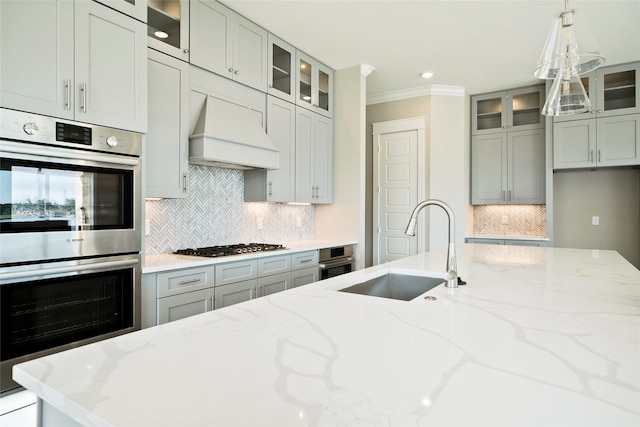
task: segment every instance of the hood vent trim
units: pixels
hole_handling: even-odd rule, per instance
[[[252,169],[279,169],[279,150],[275,147],[256,117],[254,112],[248,108],[210,96],[207,96],[194,130],[189,139],[189,163],[226,168],[247,170]]]

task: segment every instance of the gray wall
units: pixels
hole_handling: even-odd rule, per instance
[[[617,251],[636,267],[640,269],[640,169],[599,169],[591,171],[575,171],[554,173],[554,246],[561,247],[592,249],[611,249]],[[593,216],[600,216],[600,226],[591,225]]]

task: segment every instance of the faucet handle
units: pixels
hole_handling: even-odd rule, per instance
[[[461,277],[458,276],[457,278],[458,284],[459,286],[464,285],[468,284],[467,283],[467,282],[462,280]]]

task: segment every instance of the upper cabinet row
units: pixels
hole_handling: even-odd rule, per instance
[[[333,71],[215,0],[170,1],[148,0],[148,25],[149,47],[158,50],[202,68],[329,117],[332,115]]]
[[[0,1],[0,49],[1,55],[0,96],[3,107],[72,120],[142,132],[147,131],[147,76],[146,27],[144,23],[103,5],[111,2],[45,0],[36,2],[28,1]],[[132,6],[133,0],[112,0]]]
[[[582,77],[582,81],[592,106],[589,112],[554,117],[553,124],[554,169],[586,168],[640,165],[640,92],[638,85],[640,74],[640,62],[636,62],[600,68]]]

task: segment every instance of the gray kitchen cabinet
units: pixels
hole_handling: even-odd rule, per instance
[[[280,150],[280,168],[271,170],[261,169],[245,170],[244,201],[295,202],[295,147],[296,109],[295,105],[270,95],[267,98],[267,133],[276,148]]]
[[[155,274],[155,279],[157,302],[156,314],[157,316],[156,325],[212,310],[214,301],[214,267],[190,268]]]
[[[554,163],[554,169],[565,169],[640,165],[640,114],[629,114],[568,121],[554,123],[553,129]]]
[[[192,316],[198,314],[213,310],[214,294],[214,288],[199,291],[195,291],[177,295],[170,297],[159,299],[157,308],[158,316],[158,325]]]
[[[282,256],[277,256],[262,258],[257,259],[257,273],[258,277],[263,277],[271,275],[289,272],[291,269],[292,258],[291,255],[280,255]]]
[[[257,279],[257,295],[260,297],[269,295],[289,289],[292,287],[292,272],[287,272],[274,275],[270,275],[265,277],[261,277]]]
[[[538,129],[544,128],[545,120],[541,113],[545,97],[545,85],[536,85],[516,89],[472,96],[471,101],[472,111],[471,115],[472,123],[471,130],[473,135],[489,134],[506,131],[516,131]]]
[[[272,34],[268,34],[268,94],[275,96],[291,103],[295,103],[296,95],[296,90],[295,86],[296,78],[296,70],[295,66],[296,60],[296,51],[294,47],[278,38]]]
[[[190,27],[190,60],[193,64],[238,82],[267,93],[267,44],[268,32],[215,0],[195,0],[191,2]]]
[[[148,0],[148,46],[152,48],[170,55],[184,61],[189,61],[189,18],[190,0]]]
[[[295,177],[295,201],[305,203],[332,203],[333,195],[333,132],[332,119],[298,107],[296,111]]]
[[[319,280],[319,270],[317,266],[313,267],[309,267],[292,271],[291,275],[292,277],[292,286],[297,287],[301,286],[315,282]]]
[[[297,50],[296,55],[297,64],[296,69],[297,77],[296,104],[312,111],[331,118],[333,114],[333,103],[334,71],[329,68],[318,61]]]
[[[320,280],[318,264],[319,260],[318,255],[318,250],[312,250],[292,254],[292,286],[296,287],[315,282]]]
[[[147,0],[94,0],[140,21],[146,23],[147,21]],[[148,0],[149,2],[153,2],[155,0]]]
[[[188,166],[188,109],[189,81],[188,77],[189,67],[187,63],[149,48],[148,59],[149,108],[148,113],[149,118],[144,157],[145,165],[145,179],[146,197],[167,198],[187,198]]]
[[[292,270],[295,270],[307,268],[311,266],[317,267],[319,261],[319,257],[318,250],[312,250],[308,251],[298,252],[291,255],[292,259]]]
[[[640,113],[640,91],[638,84],[640,77],[640,61],[600,68],[581,77],[582,82],[591,103],[591,108],[588,112],[577,114],[554,116],[554,123],[578,120],[582,120]]]
[[[545,133],[543,128],[521,131],[513,131],[478,135],[472,136],[472,177],[471,181],[472,191],[472,204],[476,205],[493,204],[545,204]]]
[[[147,132],[147,76],[146,25],[94,1],[82,1],[76,2],[49,0],[40,2],[20,1],[0,1],[0,43],[2,70],[0,74],[0,96],[4,107],[89,123],[141,132]]]
[[[248,301],[257,297],[257,291],[258,279],[252,279],[243,281],[235,282],[220,286],[215,286],[215,309],[219,309],[243,302]]]
[[[467,238],[466,243],[488,244],[501,245],[524,246],[543,247],[548,245],[547,241],[541,240],[514,239],[504,239],[482,238]]]

